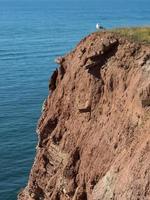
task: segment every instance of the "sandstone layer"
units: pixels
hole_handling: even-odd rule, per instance
[[[42,114],[39,121],[37,129],[39,141],[38,141],[36,157],[30,174],[28,183],[26,187],[18,196],[19,200],[150,200],[150,46],[135,43],[109,32],[92,33],[82,40],[73,51],[63,57],[56,58],[56,61],[59,65],[51,77],[49,85],[49,94],[43,105]]]

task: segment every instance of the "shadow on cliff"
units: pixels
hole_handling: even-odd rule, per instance
[[[86,66],[86,69],[88,69],[88,73],[92,74],[92,75],[98,79],[101,79],[100,71],[103,66],[104,68],[105,63],[107,63],[110,58],[114,56],[115,56],[116,53],[118,49],[119,42],[117,41],[112,45],[111,45],[106,48],[104,48],[104,50],[103,54],[101,53],[97,55],[90,57],[90,58],[92,62],[91,64]]]

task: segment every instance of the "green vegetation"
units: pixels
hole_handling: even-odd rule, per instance
[[[150,27],[132,27],[128,28],[122,28],[112,29],[111,31],[126,37],[135,41],[136,41],[144,43],[150,43]]]

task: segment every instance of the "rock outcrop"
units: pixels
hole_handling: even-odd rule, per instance
[[[42,115],[39,121],[37,129],[39,140],[35,159],[26,188],[17,196],[19,200],[150,200],[150,46],[135,43],[111,33],[105,32],[91,34],[83,39],[72,52],[63,57],[59,57],[56,61],[60,66],[53,74],[50,81],[49,86],[50,91],[48,97],[44,102]]]

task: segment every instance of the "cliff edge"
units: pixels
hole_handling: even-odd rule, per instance
[[[150,46],[136,43],[130,41],[113,33],[105,32],[91,34],[82,40],[73,51],[63,57],[57,58],[56,62],[59,64],[59,68],[55,70],[50,80],[49,87],[49,94],[43,105],[43,110],[38,125],[37,130],[39,139],[38,141],[36,157],[30,174],[28,183],[26,187],[18,196],[19,200],[150,200]]]

